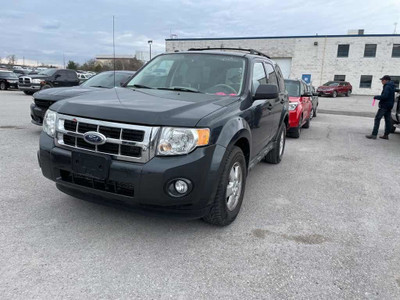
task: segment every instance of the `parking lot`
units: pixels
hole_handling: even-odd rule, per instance
[[[302,130],[300,139],[287,139],[285,154],[279,165],[260,163],[249,173],[242,210],[233,225],[222,228],[211,226],[199,220],[189,221],[163,216],[153,216],[78,200],[59,192],[53,183],[42,176],[36,156],[41,128],[30,123],[29,108],[32,98],[19,91],[0,92],[0,183],[0,293],[3,299],[29,299],[80,298],[164,299],[400,299],[400,187],[399,182],[400,130],[390,136],[390,140],[367,140],[364,135],[371,133],[374,113],[378,108],[371,106],[372,98],[358,96],[331,98],[320,98],[320,113],[312,120],[310,128]]]

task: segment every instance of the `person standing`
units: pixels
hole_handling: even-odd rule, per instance
[[[394,105],[395,91],[395,86],[393,81],[392,83],[390,76],[386,75],[381,78],[380,79],[383,85],[383,89],[381,95],[374,96],[374,99],[379,100],[379,108],[377,113],[375,117],[373,130],[371,135],[366,135],[366,138],[371,139],[376,139],[382,117],[384,117],[385,121],[385,128],[384,135],[380,136],[380,138],[388,140],[389,135],[391,127],[391,111]]]

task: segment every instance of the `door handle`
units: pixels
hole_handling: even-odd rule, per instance
[[[280,101],[281,104],[284,104],[285,102],[284,98],[283,100],[282,98]]]
[[[272,110],[273,106],[271,103],[268,103],[267,105],[267,109]]]

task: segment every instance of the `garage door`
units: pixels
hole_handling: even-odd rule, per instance
[[[279,66],[283,74],[284,78],[289,78],[291,71],[292,58],[272,58]]]

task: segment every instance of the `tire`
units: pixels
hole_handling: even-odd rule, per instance
[[[337,92],[335,91],[333,91],[332,96],[334,98],[338,97],[337,96]]]
[[[302,117],[299,122],[299,124],[296,128],[294,132],[293,130],[290,135],[291,137],[295,138],[299,138],[301,133],[301,131],[302,125],[301,127],[302,121]]]
[[[392,125],[391,130],[390,128],[390,133],[394,133],[396,131],[396,127]]]
[[[351,95],[351,90],[350,90],[345,94],[347,98],[348,97]]]
[[[283,154],[284,154],[286,137],[286,126],[287,125],[283,124],[280,129],[278,135],[278,137],[276,141],[276,146],[264,157],[265,162],[273,164],[277,164],[281,162]]]
[[[310,117],[308,118],[306,122],[302,127],[302,128],[306,128],[306,129],[310,127],[311,117],[311,112],[313,112],[312,110],[310,113]]]
[[[224,157],[222,174],[219,180],[216,194],[210,212],[203,219],[205,222],[220,226],[226,226],[233,222],[236,218],[240,210],[243,199],[247,174],[246,163],[242,150],[235,145],[230,152]],[[227,197],[228,190],[232,191],[231,195]],[[236,173],[235,170],[239,170]]]
[[[7,86],[5,82],[1,82],[0,85],[0,90],[7,90]]]
[[[33,95],[34,92],[29,91],[25,91],[23,92],[27,95]]]
[[[52,86],[48,84],[46,84],[40,89],[42,90],[50,88],[52,88]]]

